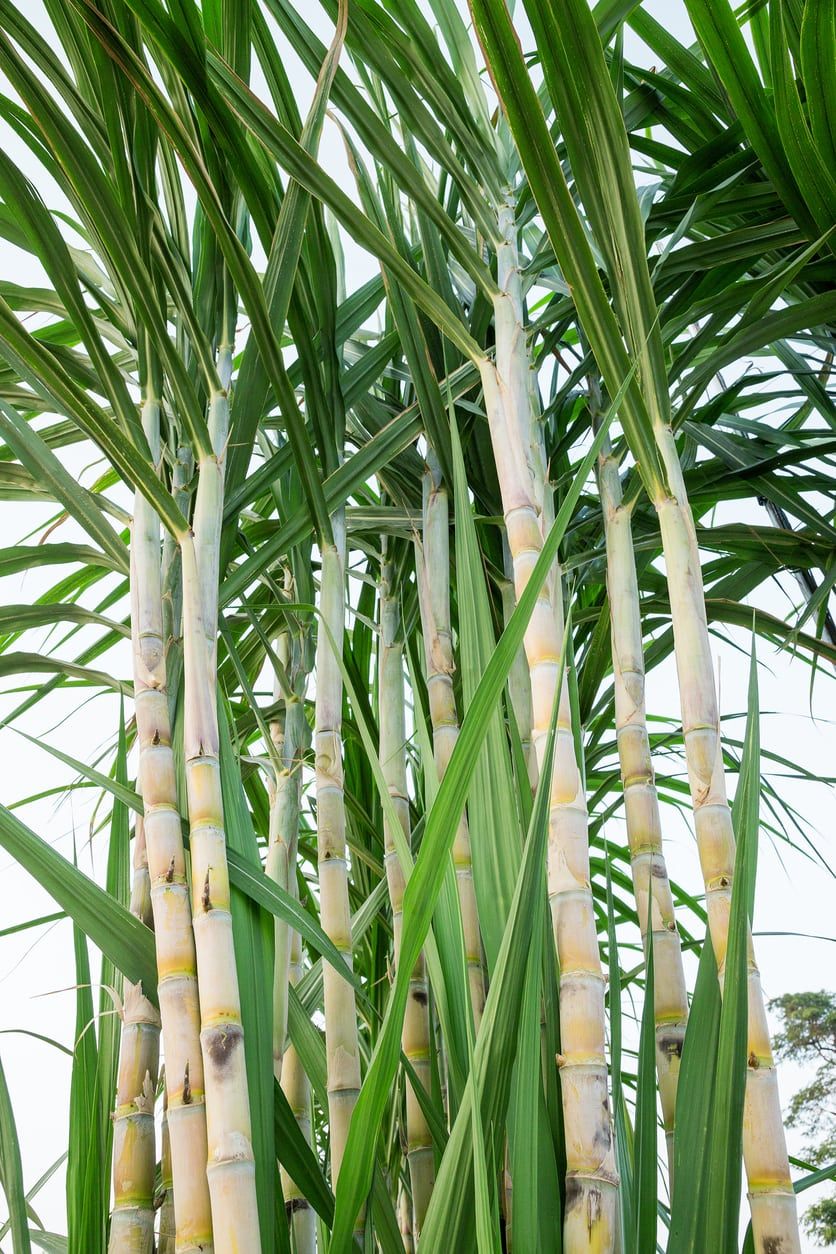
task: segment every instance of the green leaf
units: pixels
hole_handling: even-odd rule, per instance
[[[131,983],[141,983],[147,996],[156,1001],[157,976],[153,933],[108,894],[33,832],[4,806],[0,805],[0,844],[53,898],[74,921],[76,925],[114,964]]]
[[[24,1191],[19,1140],[9,1091],[2,1064],[0,1060],[0,1180],[6,1200],[14,1254],[30,1254],[30,1245],[27,1208],[27,1200]]]
[[[80,525],[92,540],[96,541],[111,558],[115,569],[128,570],[128,558],[126,546],[106,520],[94,495],[86,491],[70,473],[66,471],[59,460],[28,422],[23,419],[0,398],[0,430],[6,443],[22,464],[47,485],[54,497]]]
[[[759,713],[756,654],[753,647],[750,670],[748,721],[738,789],[734,807],[734,822],[737,841],[727,948],[723,976],[723,1001],[720,1015],[716,1076],[710,1134],[710,1150],[706,1161],[705,1238],[707,1248],[736,1254],[739,1224],[742,1168],[743,1115],[747,1070],[748,984],[748,952],[750,923],[754,902],[759,820],[760,777]]]
[[[110,1178],[113,1135],[112,1117],[118,1074],[121,1026],[109,989],[121,996],[123,986],[120,974],[111,959],[103,954],[101,967],[98,1030],[97,1085],[101,1147],[100,1173],[107,1182]],[[124,801],[114,799],[111,818],[105,886],[107,894],[127,911],[130,903],[130,851],[129,810]],[[127,787],[127,743],[124,718],[124,701],[121,705],[114,778],[116,784]],[[109,1186],[105,1191],[105,1207],[109,1199]]]
[[[332,1239],[334,1252],[349,1251],[354,1220],[371,1185],[371,1164],[360,1148],[373,1143],[397,1068],[400,1052],[400,1032],[409,986],[409,975],[421,951],[444,876],[447,860],[493,709],[503,690],[542,585],[555,560],[560,543],[604,439],[614,409],[623,397],[618,394],[560,507],[526,587],[486,669],[462,725],[461,733],[429,815],[418,859],[405,892],[401,960],[376,1046],[352,1119],[345,1159],[338,1186]]]
[[[76,979],[76,1006],[75,1037],[71,1078],[69,1120],[69,1145],[66,1183],[68,1242],[71,1249],[83,1249],[94,1254],[105,1254],[109,1194],[109,1176],[102,1172],[103,1152],[98,1083],[98,1050],[96,1040],[87,938],[78,927],[73,927]]]
[[[546,906],[544,872],[555,731],[558,703],[555,699],[537,791],[517,881],[483,1015],[466,1089],[434,1188],[421,1238],[434,1249],[442,1240],[449,1240],[453,1249],[472,1248],[472,1216],[466,1201],[470,1187],[476,1186],[476,1230],[479,1249],[493,1250],[498,1233],[486,1232],[485,1199],[479,1200],[479,1151],[494,1164],[502,1148],[502,1131],[518,1044],[517,1030],[529,960],[538,976]],[[564,664],[566,641],[564,637],[559,671]],[[536,999],[527,1007],[539,1015]],[[488,1130],[481,1137],[480,1128]]]

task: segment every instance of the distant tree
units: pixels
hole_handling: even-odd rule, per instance
[[[806,1132],[812,1138],[805,1155],[815,1166],[824,1166],[836,1160],[836,994],[823,990],[788,994],[771,1001],[770,1008],[781,1016],[784,1030],[776,1036],[774,1043],[779,1057],[801,1062],[818,1062],[818,1068],[812,1081],[796,1093],[791,1101],[787,1123]],[[836,1245],[836,1194],[810,1205],[803,1217],[804,1226],[817,1242],[826,1247]]]

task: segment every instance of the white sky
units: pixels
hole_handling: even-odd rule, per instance
[[[64,922],[0,939],[0,1050],[12,1094],[22,1146],[25,1183],[30,1188],[66,1146],[70,1059],[51,1046],[19,1033],[21,1027],[71,1047],[74,1021],[74,972],[70,923]],[[762,839],[755,923],[757,938],[757,952],[767,998],[789,991],[833,986],[834,937],[833,874],[786,846]],[[833,774],[832,678],[822,673],[811,697],[808,666],[759,643],[763,747],[797,760],[815,775]],[[78,707],[78,691],[57,694],[20,724],[23,729],[90,763],[114,740],[119,701],[108,693]],[[31,804],[19,813],[32,828],[70,858],[76,841],[81,866],[102,881],[105,844],[100,836],[89,842],[90,809],[55,797]],[[0,730],[0,798],[6,806],[30,794],[71,782],[73,772],[10,730]],[[0,929],[52,912],[56,906],[40,887],[0,850]],[[828,865],[836,863],[833,826],[834,798],[832,787],[787,779],[779,784],[784,797],[799,809]],[[744,653],[717,642],[723,716],[727,718],[746,710],[747,633],[735,633]],[[671,815],[666,848],[671,877],[696,890],[701,883],[695,843],[687,824]],[[52,512],[47,507],[0,502],[0,535],[5,546],[40,528]],[[676,675],[671,661],[650,674],[647,705],[651,714],[677,717]],[[58,578],[54,568],[0,581],[2,604],[29,602]],[[47,1229],[65,1232],[64,1173],[59,1170],[34,1203]],[[17,283],[39,282],[38,266],[11,246],[0,241],[0,275]],[[338,130],[327,122],[320,155],[323,164],[348,190],[352,187]],[[654,0],[644,5],[682,39],[687,29],[682,0]],[[376,271],[374,261],[348,242],[346,249],[350,285],[357,286]],[[758,604],[785,618],[789,611],[786,596],[777,588],[758,595]],[[785,1101],[805,1077],[800,1067],[783,1066],[780,1086]],[[96,476],[77,448],[66,452],[67,463],[88,485]],[[310,81],[290,55],[291,75],[303,108],[310,97]],[[108,670],[123,677],[131,675],[128,645],[109,655]],[[29,174],[37,171],[16,138],[5,131],[1,140]],[[725,520],[768,522],[753,505],[744,519],[736,507]],[[51,207],[60,203],[38,170],[38,185]],[[73,657],[87,636],[83,631],[61,655]],[[51,538],[65,541],[76,533],[67,523]],[[628,55],[640,59],[643,50],[628,35]],[[790,1133],[791,1152],[802,1150],[799,1138]],[[15,702],[3,699],[0,712],[6,714]],[[736,722],[732,734],[742,738],[742,721]],[[42,7],[29,2],[27,16]],[[93,954],[94,980],[99,965]]]

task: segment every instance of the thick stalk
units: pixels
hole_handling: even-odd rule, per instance
[[[292,895],[297,894],[296,864],[301,793],[301,761],[308,730],[304,710],[305,673],[302,667],[298,642],[292,642],[290,632],[285,630],[277,640],[277,655],[290,681],[290,691],[283,694],[277,676],[274,686],[274,702],[283,701],[279,717],[271,723],[270,730],[274,753],[275,775],[270,794],[269,840],[266,868],[268,876]],[[310,1085],[297,1053],[287,1038],[288,986],[297,984],[302,974],[302,948],[300,935],[277,918],[275,925],[274,1008],[274,1070],[306,1141],[311,1143]],[[282,1166],[281,1173],[283,1197],[290,1216],[297,1254],[314,1254],[316,1247],[316,1215],[300,1190]],[[292,583],[285,586],[292,599]]]
[[[610,611],[616,730],[634,889],[643,943],[647,951],[647,928],[649,916],[653,949],[656,1062],[669,1171],[673,1172],[673,1150],[676,1092],[688,1010],[687,991],[673,903],[663,849],[661,820],[646,719],[644,654],[630,510],[623,503],[617,462],[607,444],[599,460],[598,476],[605,531],[608,600]]]
[[[400,630],[400,605],[394,593],[393,571],[390,564],[384,563],[380,591],[379,687],[379,747],[381,764],[389,793],[407,844],[410,839],[409,801],[407,796],[406,743],[402,636]],[[413,1220],[410,1231],[417,1239],[420,1235],[434,1183],[434,1156],[430,1130],[412,1084],[408,1081],[406,1087],[406,1145],[412,1196]],[[429,1093],[431,1089],[428,996],[425,962],[422,954],[412,972],[402,1034],[402,1048],[424,1090]],[[393,919],[395,970],[399,963],[405,881],[390,821],[384,814],[384,858]]]
[[[213,453],[200,459],[192,535],[181,539],[183,585],[184,703],[184,757],[189,816],[193,895],[193,925],[200,990],[201,1042],[205,1077],[207,1121],[207,1169],[215,1243],[218,1254],[260,1249],[260,1242],[244,1039],[233,938],[219,754],[216,657],[218,577],[228,413],[227,392],[218,392],[210,401],[209,424]],[[228,384],[231,350],[224,350],[218,367],[223,382]],[[175,1163],[175,1207],[180,1188]]]
[[[342,698],[342,677],[338,659],[342,656],[345,596],[345,518],[342,510],[332,517],[333,539],[321,543],[320,623],[316,651],[315,748],[318,868],[322,927],[349,965],[353,963],[348,884],[341,732]],[[353,1112],[361,1083],[359,1047],[354,989],[328,962],[323,963],[324,1005],[332,1184],[336,1189]]]
[[[590,883],[586,801],[576,755],[566,674],[559,670],[563,631],[562,601],[557,573],[543,588],[523,639],[531,678],[533,741],[541,763],[556,695],[559,699],[549,822],[548,887],[560,973],[561,1055],[559,1059],[567,1162],[567,1181],[563,1247],[567,1252],[612,1250],[615,1246],[618,1180],[614,1158],[605,1049],[604,985]],[[526,586],[542,546],[546,506],[545,481],[530,405],[528,360],[519,285],[513,216],[509,203],[503,211],[501,224],[505,241],[500,250],[501,293],[495,302],[496,368],[486,361],[481,368],[484,396],[497,469],[517,597]]]
[[[459,735],[459,723],[453,684],[454,664],[450,609],[449,511],[448,498],[437,460],[430,450],[423,480],[423,541],[418,557],[419,596],[435,763],[439,782],[444,777]],[[471,1003],[475,1027],[478,1032],[485,1003],[485,985],[482,961],[482,949],[472,865],[470,836],[467,818],[463,812],[453,844],[453,858],[462,923]]]
[[[154,1115],[154,1106],[159,1056],[160,1021],[157,1009],[143,996],[140,985],[125,985],[120,1050],[113,1134],[113,1166],[114,1200],[108,1248],[110,1254],[154,1254],[154,1181],[156,1161]]]
[[[138,782],[144,810],[144,826],[156,944],[159,1002],[166,1067],[166,1084],[173,1178],[176,1184],[175,1218],[177,1251],[211,1251],[212,1224],[206,1175],[206,1122],[202,1060],[199,1037],[200,1017],[194,942],[172,746],[166,678],[166,654],[163,623],[159,518],[142,496],[136,495],[131,558],[132,635],[134,660],[135,712],[139,753]],[[159,456],[159,405],[152,397],[143,406],[143,423],[154,458]]]
[[[710,933],[722,986],[724,976],[735,853],[735,842],[723,767],[719,718],[696,532],[671,430],[659,423],[655,432],[672,494],[658,493],[655,503],[659,517],[670,598],[685,747],[699,855],[704,879]],[[800,1252],[796,1202],[790,1175],[777,1079],[758,970],[750,937],[748,951],[748,1062],[743,1139],[755,1248],[761,1254]]]

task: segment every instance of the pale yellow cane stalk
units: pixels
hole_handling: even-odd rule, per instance
[[[404,1254],[414,1254],[415,1246],[412,1229],[412,1210],[408,1193],[402,1182],[399,1186],[397,1208],[399,1225]]]
[[[560,973],[561,1055],[559,1059],[567,1162],[563,1247],[567,1254],[613,1250],[616,1242],[618,1177],[615,1166],[605,1050],[604,984],[590,882],[587,812],[581,773],[577,763],[566,675],[559,672],[563,632],[563,614],[558,572],[543,586],[524,638],[531,682],[533,742],[541,762],[558,687],[559,700],[549,817],[548,887]],[[509,203],[502,214],[503,243],[497,257],[501,291],[495,302],[496,367],[484,360],[480,372],[498,476],[517,598],[525,588],[540,552],[551,503],[546,500],[544,468],[530,402],[530,376],[520,289],[513,215]]]
[[[345,806],[344,801],[341,730],[343,684],[340,666],[344,629],[345,595],[345,511],[339,510],[332,518],[332,539],[321,541],[320,617],[316,648],[315,753],[318,870],[322,927],[348,965],[352,966],[352,943],[348,886]],[[360,1060],[354,988],[328,963],[323,960],[324,1009],[332,1185],[336,1190],[353,1112],[361,1084]],[[358,1218],[360,1232],[364,1221]]]
[[[686,756],[699,854],[704,879],[710,933],[722,986],[724,976],[735,853],[735,841],[726,791],[718,709],[696,532],[671,428],[658,422],[655,433],[672,494],[659,493],[655,503],[660,523],[671,607]],[[759,1254],[800,1254],[796,1199],[791,1182],[778,1086],[759,975],[750,938],[748,952],[748,1064],[743,1131],[743,1145],[755,1247]]]
[[[448,497],[437,460],[430,449],[423,479],[423,515],[422,540],[417,555],[420,612],[425,651],[426,672],[435,764],[439,782],[443,779],[459,735],[459,722],[453,686],[454,663],[450,608],[449,510]],[[471,1004],[475,1027],[478,1032],[485,1003],[485,985],[482,961],[482,949],[472,865],[470,836],[467,818],[463,812],[454,840],[452,851],[462,923]]]
[[[661,817],[655,783],[646,719],[644,654],[630,509],[623,502],[618,466],[607,443],[599,459],[598,478],[604,523],[607,561],[607,586],[610,614],[616,727],[628,840],[638,917],[645,949],[647,945],[647,926],[649,917],[653,951],[656,1063],[669,1171],[673,1171],[675,1107],[679,1069],[688,1011],[687,990],[673,903],[663,850]]]
[[[200,988],[201,1042],[205,1076],[207,1123],[207,1167],[215,1246],[219,1254],[235,1254],[260,1250],[260,1240],[244,1040],[234,948],[220,771],[216,660],[218,584],[228,417],[228,393],[222,390],[211,397],[208,422],[213,452],[199,460],[192,535],[182,537],[184,684],[184,755],[189,818],[193,895],[193,926]],[[231,371],[231,348],[220,352],[219,372],[223,387],[228,388]],[[175,1161],[175,1207],[179,1205],[179,1180]]]
[[[121,1016],[122,1026],[113,1133],[113,1168],[114,1200],[108,1248],[110,1254],[154,1254],[154,1182],[156,1162],[154,1111],[155,1092],[159,1058],[160,1021],[158,1011],[143,994],[139,985],[126,985]]]
[[[153,930],[153,914],[151,900],[151,886],[143,815],[136,814],[133,852],[130,912],[147,926]]]
[[[156,944],[159,1001],[166,1066],[166,1084],[173,1176],[177,1186],[175,1206],[177,1252],[212,1251],[212,1225],[206,1173],[206,1123],[195,951],[173,755],[166,678],[166,654],[163,626],[160,529],[156,513],[139,493],[135,501],[131,562],[132,632],[134,660],[135,712],[139,753],[138,783],[144,810],[144,826]],[[143,407],[143,424],[154,459],[159,458],[159,404],[150,396]]]
[[[406,741],[403,666],[403,640],[400,628],[400,606],[394,590],[392,565],[384,562],[380,585],[379,692],[379,748],[382,771],[407,844],[410,839],[409,801],[407,796]],[[412,1196],[413,1222],[410,1227],[410,1237],[419,1238],[432,1191],[435,1175],[432,1139],[427,1121],[411,1082],[406,1083],[406,1132],[407,1154]],[[426,968],[422,953],[412,972],[402,1032],[402,1048],[425,1092],[430,1093],[430,1033]],[[384,859],[393,919],[393,950],[395,971],[399,963],[405,881],[390,820],[384,811]]]
[[[279,636],[276,646],[277,656],[289,680],[290,690],[283,694],[277,675],[274,685],[274,702],[283,702],[280,714],[270,725],[275,773],[270,789],[269,841],[266,865],[267,875],[293,896],[297,895],[296,866],[302,775],[301,759],[307,731],[304,709],[305,674],[300,663],[298,642],[295,646],[287,629]],[[287,1039],[288,985],[297,986],[302,974],[302,949],[299,934],[278,918],[275,923],[274,1005],[274,1071],[306,1141],[311,1144],[310,1090],[309,1081],[294,1047]],[[280,1175],[285,1206],[290,1215],[296,1254],[314,1254],[316,1247],[316,1215],[301,1191],[282,1166]],[[292,600],[292,580],[287,578],[284,585]]]

